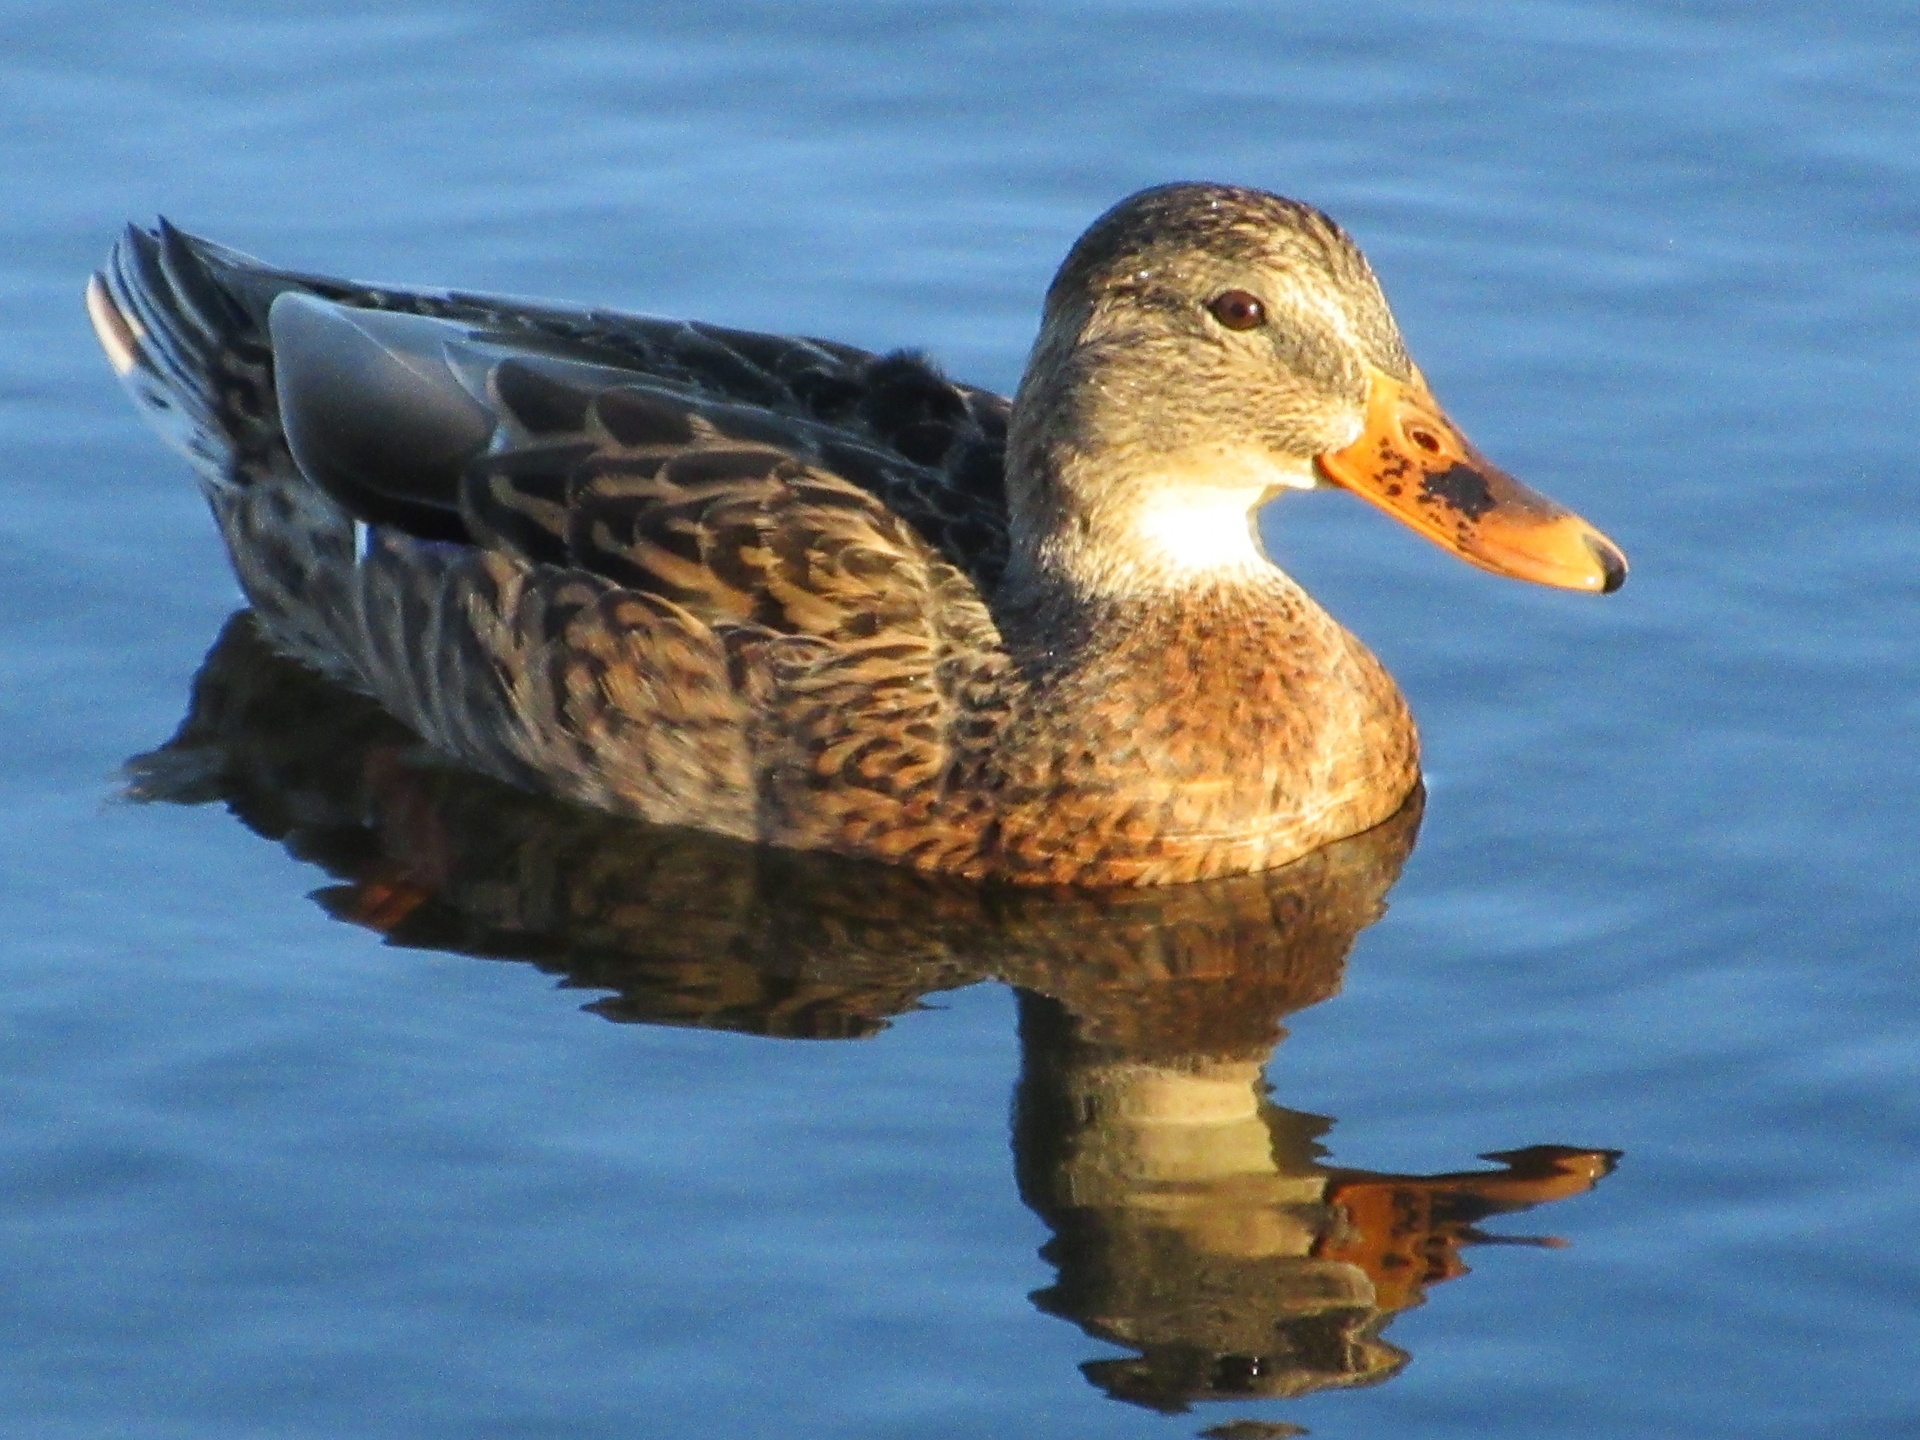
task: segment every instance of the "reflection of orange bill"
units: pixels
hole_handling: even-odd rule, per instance
[[[1418,1303],[1426,1286],[1467,1273],[1458,1251],[1462,1245],[1495,1241],[1474,1227],[1487,1216],[1513,1212],[1587,1193],[1614,1168],[1621,1152],[1544,1145],[1483,1155],[1507,1168],[1423,1176],[1333,1171],[1323,1200],[1338,1213],[1338,1222],[1319,1238],[1311,1252],[1316,1258],[1343,1261],[1363,1268],[1376,1285],[1376,1304],[1384,1311],[1396,1311]],[[1507,1241],[1561,1249],[1567,1242],[1551,1236]]]
[[[1568,589],[1611,592],[1623,585],[1628,567],[1620,549],[1587,522],[1493,466],[1445,415],[1418,372],[1406,383],[1368,366],[1369,390],[1365,429],[1349,446],[1317,457],[1325,476],[1358,494],[1464,560],[1496,573]]]

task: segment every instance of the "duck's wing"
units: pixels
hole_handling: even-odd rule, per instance
[[[358,685],[440,749],[513,782],[651,819],[790,843],[877,853],[951,842],[901,824],[972,740],[968,721],[991,693],[998,637],[982,597],[1004,555],[998,400],[945,382],[923,362],[759,336],[753,362],[702,327],[357,287],[266,271],[173,231],[130,233],[88,292],[97,330],[131,390],[199,465],[244,588],[280,647]],[[766,378],[752,401],[735,366]]]
[[[831,342],[484,296],[383,287],[277,270],[162,223],[154,233],[130,227],[89,296],[97,329],[125,380],[162,431],[216,482],[244,481],[286,464],[289,441],[302,469],[358,518],[425,538],[523,546],[538,558],[593,565],[594,547],[569,537],[562,492],[585,494],[604,520],[604,495],[580,478],[608,463],[631,475],[637,446],[659,465],[686,473],[741,474],[780,457],[863,490],[989,593],[1006,556],[1004,449],[1008,402],[993,393],[954,383],[914,354],[879,355]]]

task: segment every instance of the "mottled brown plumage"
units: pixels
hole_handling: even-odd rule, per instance
[[[1154,884],[1261,870],[1381,822],[1418,782],[1415,733],[1397,688],[1369,653],[1258,551],[1250,512],[1281,487],[1313,485],[1319,460],[1357,445],[1384,385],[1426,396],[1363,257],[1336,225],[1309,207],[1246,189],[1182,184],[1122,201],[1077,243],[1049,292],[1041,333],[1015,403],[948,381],[919,357],[616,314],[369,286],[278,271],[170,228],[129,231],[87,296],[102,345],[158,426],[197,462],[245,592],[278,646],[364,690],[442,751],[512,783],[659,823],[1017,883]],[[1477,561],[1481,514],[1449,511],[1454,485],[1428,485],[1417,520]],[[1598,562],[1575,548],[1576,583],[1600,589]],[[1229,327],[1208,306],[1226,289],[1243,292]]]

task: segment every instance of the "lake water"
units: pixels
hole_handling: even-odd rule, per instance
[[[1920,12],[1905,0],[1849,4],[1401,3],[653,7],[414,0],[335,6],[0,5],[0,914],[0,1432],[63,1437],[1134,1436],[1877,1436],[1920,1432],[1920,1028],[1919,509],[1913,439],[1920,358]],[[1265,516],[1270,548],[1397,673],[1424,727],[1426,812],[1295,871],[1214,892],[1030,905],[580,821],[484,785],[404,766],[404,736],[256,651],[195,487],[119,394],[85,327],[79,288],[124,221],[156,214],[279,263],[370,278],[546,295],[932,352],[961,378],[1011,388],[1050,272],[1085,222],[1125,192],[1168,178],[1232,179],[1315,200],[1366,246],[1433,386],[1488,453],[1611,532],[1635,563],[1625,591],[1596,602],[1473,572],[1342,495],[1291,497]]]

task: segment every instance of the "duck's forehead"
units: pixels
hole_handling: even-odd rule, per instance
[[[1335,275],[1365,272],[1365,262],[1337,224],[1310,206],[1263,192],[1216,185],[1174,185],[1146,191],[1123,201],[1097,220],[1073,247],[1055,282],[1056,290],[1089,289],[1130,281],[1173,280],[1189,275],[1210,279],[1251,268],[1285,272],[1305,268]]]

